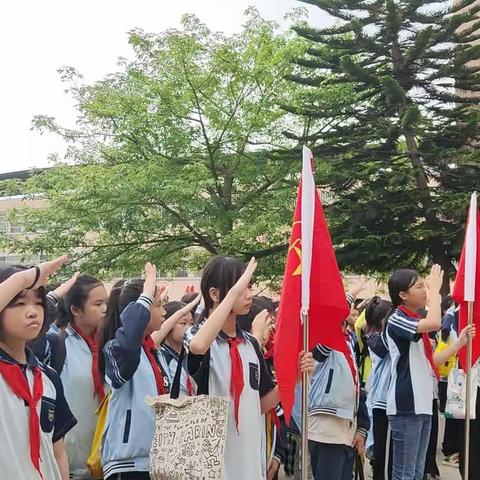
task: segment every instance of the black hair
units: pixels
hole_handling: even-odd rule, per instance
[[[0,267],[0,284],[5,281],[9,278],[16,273],[32,268],[31,267],[20,265],[6,265]],[[48,315],[45,288],[42,286],[35,290],[39,299],[41,300],[44,312],[44,319],[41,331],[40,330],[39,336],[42,335],[47,327],[47,323],[46,320]],[[17,300],[21,297],[23,291],[17,294],[8,304],[5,308],[9,308],[13,306]],[[2,327],[2,323],[3,311],[0,311],[0,339],[2,335],[1,331]]]
[[[252,300],[252,305],[248,313],[244,315],[237,316],[236,321],[237,325],[243,330],[247,332],[251,333],[253,321],[258,314],[264,310],[268,310],[268,303],[264,301],[259,297],[253,297]]]
[[[454,301],[452,295],[448,294],[443,298],[441,302],[441,306],[442,316],[445,315],[445,314],[450,307],[454,304]]]
[[[198,296],[198,292],[192,292],[194,293],[189,293],[184,295],[181,299],[180,301],[185,304],[187,304],[191,302]]]
[[[172,316],[173,314],[182,308],[186,306],[186,305],[187,304],[182,301],[171,301],[164,305],[165,312],[166,312],[165,316],[165,320]]]
[[[267,309],[271,314],[275,313],[276,308],[275,304],[269,297],[263,296],[256,296],[252,298],[252,302],[256,302],[262,304],[264,309]]]
[[[129,303],[137,301],[143,291],[144,280],[140,279],[135,279],[130,281],[120,280],[114,284],[110,293],[105,320],[101,328],[100,334],[98,364],[102,378],[105,374],[105,362],[103,349],[108,342],[115,337],[116,332],[121,325],[120,315]]]
[[[384,300],[377,296],[374,296],[367,305],[365,309],[365,317],[368,329],[368,332],[381,331],[383,330],[383,325],[384,321],[391,311],[392,303],[388,301]]]
[[[417,281],[419,278],[419,274],[417,271],[409,269],[402,269],[394,272],[390,277],[388,283],[388,288],[391,300],[394,308],[401,306],[403,302],[399,293],[408,291]]]
[[[74,323],[74,317],[71,310],[71,307],[75,307],[82,310],[91,290],[104,284],[101,281],[94,277],[86,275],[80,275],[65,296],[59,299],[57,306],[57,317],[56,322],[59,327],[62,328]]]
[[[206,265],[203,271],[200,286],[205,308],[197,321],[200,322],[207,316],[213,307],[214,303],[210,296],[210,288],[216,288],[219,292],[219,302],[223,301],[228,292],[235,284],[243,274],[246,268],[245,264],[239,260],[231,257],[218,256],[212,258]]]

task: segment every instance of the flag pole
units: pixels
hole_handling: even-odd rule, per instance
[[[309,388],[309,375],[306,370],[302,375],[302,419],[301,458],[301,480],[308,480],[308,410]],[[306,353],[309,349],[309,320],[308,311],[302,309],[303,337],[303,351]]]
[[[464,479],[469,480],[470,447],[470,431],[471,387],[471,374],[472,352],[472,338],[468,335],[467,341],[466,374],[466,388],[465,411],[465,424],[464,457]],[[473,301],[468,301],[468,326],[473,325]]]

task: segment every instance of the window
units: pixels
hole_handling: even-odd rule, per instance
[[[1,214],[0,212],[0,233],[7,233],[7,225],[6,214],[2,212]]]
[[[180,278],[184,278],[188,277],[188,272],[186,268],[184,267],[179,269],[178,269],[175,274],[175,277]]]
[[[12,234],[18,234],[22,233],[22,227],[19,225],[13,224],[9,224],[9,233]]]

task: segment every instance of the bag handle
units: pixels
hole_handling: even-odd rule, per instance
[[[177,367],[174,378],[170,393],[170,398],[173,399],[178,399],[180,390],[181,376],[183,366],[183,362],[185,354],[185,347],[182,346],[182,349],[179,356],[178,361]]]

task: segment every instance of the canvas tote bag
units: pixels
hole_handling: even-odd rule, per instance
[[[183,396],[179,398],[180,381],[184,352],[182,350],[170,395],[163,395],[153,398],[147,398],[147,402],[155,409],[156,426],[150,454],[150,475],[152,480],[221,480],[224,461],[224,454],[227,430],[228,411],[230,399],[226,397],[203,395],[192,397]]]

